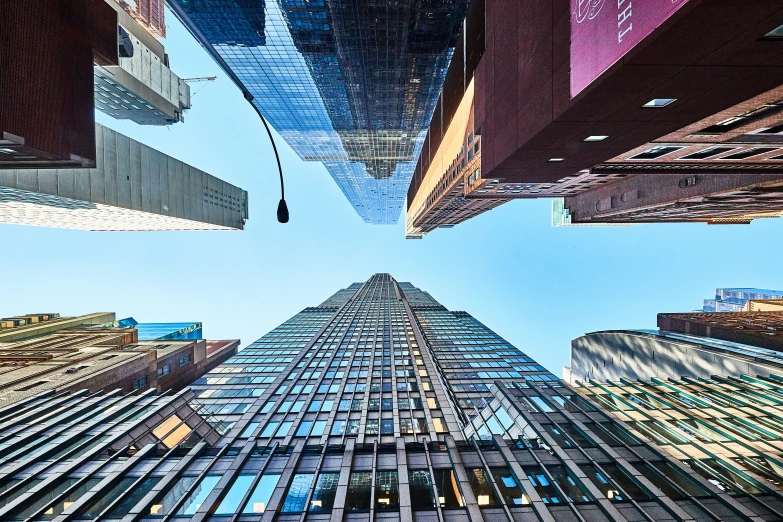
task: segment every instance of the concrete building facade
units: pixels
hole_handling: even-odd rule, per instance
[[[92,230],[242,230],[248,215],[247,193],[241,189],[103,126],[96,124],[95,131],[98,147],[98,162],[95,169],[34,169],[0,170],[0,223]]]

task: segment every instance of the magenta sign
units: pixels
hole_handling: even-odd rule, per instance
[[[572,11],[571,18],[571,96],[574,97],[648,35],[689,0],[571,0]]]

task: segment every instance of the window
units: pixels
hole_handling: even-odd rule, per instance
[[[281,513],[302,513],[305,509],[305,504],[310,486],[314,476],[313,474],[296,474],[293,479],[288,491],[283,505],[281,509]]]
[[[525,468],[525,472],[529,480],[541,497],[544,503],[558,504],[568,501],[562,498],[556,487],[552,484],[546,474],[539,467],[531,468]],[[586,502],[590,501],[586,491],[570,476],[562,466],[555,466],[547,468],[552,478],[568,496],[568,500],[572,502]]]
[[[433,418],[433,425],[434,423],[436,433],[445,433],[448,431],[444,422],[442,418],[434,417]]]
[[[640,160],[655,159],[674,152],[683,148],[685,148],[681,146],[657,146],[646,150],[631,157],[628,159],[636,160]]]
[[[384,398],[381,400],[382,408],[381,406],[382,411],[392,411],[393,409],[393,400],[390,398]]]
[[[133,381],[133,389],[135,390],[143,388],[147,386],[147,376],[145,375]]]
[[[195,514],[197,510],[206,499],[220,479],[220,475],[207,475],[191,493],[176,513],[178,515],[191,515]],[[177,501],[184,491],[182,489],[177,492],[177,497],[171,500],[172,504]],[[161,511],[150,514],[167,514]],[[194,481],[196,477],[191,477]]]
[[[366,427],[365,432],[368,435],[379,435],[379,419],[368,419],[366,423]]]
[[[298,428],[296,432],[296,436],[300,436],[305,437],[309,435],[313,422],[311,421],[301,421]]]
[[[247,503],[242,511],[243,514],[258,513],[264,513],[267,504],[280,478],[280,474],[264,474],[261,478],[249,498]]]
[[[375,510],[394,510],[399,509],[398,471],[379,471],[376,472],[375,501]]]
[[[699,160],[704,159],[721,154],[735,150],[735,147],[714,147],[695,152],[679,158],[677,159],[692,160],[694,159]]]
[[[157,375],[159,376],[163,376],[169,374],[171,370],[171,367],[169,363],[165,364],[161,367],[157,369]]]
[[[309,508],[309,512],[314,513],[323,513],[332,511],[340,473],[321,473],[317,481],[311,500]]]
[[[450,509],[464,507],[465,503],[457,486],[456,478],[452,469],[436,469],[434,472],[434,481],[438,494],[438,500],[442,508]]]
[[[260,424],[259,422],[250,422],[242,433],[241,432],[240,438],[249,438],[251,435]]]
[[[332,426],[331,435],[342,435],[345,433],[346,421],[344,420],[335,420]]]
[[[245,495],[251,486],[256,474],[240,474],[235,479],[228,492],[215,511],[215,515],[223,515],[234,514],[238,509]]]
[[[272,437],[273,435],[280,423],[272,421],[267,424],[263,431],[260,435],[262,437]]]
[[[360,419],[355,419],[353,420],[349,420],[346,427],[346,435],[358,435],[360,427]]]
[[[485,470],[481,468],[475,469],[466,469],[468,479],[479,506],[492,506],[499,505],[500,503],[489,479],[485,474]]]
[[[187,354],[182,356],[179,358],[179,365],[180,367],[186,365],[190,362],[190,356],[191,355]]]
[[[521,489],[514,475],[510,472],[509,468],[492,468],[490,471],[507,505],[511,506],[516,505],[526,505],[531,503],[529,498]]]
[[[351,472],[346,499],[346,509],[351,511],[366,510],[370,510],[370,503],[372,476],[372,472]]]
[[[327,422],[328,421],[323,420],[319,420],[314,423],[313,428],[311,432],[311,436],[319,436],[323,435]]]
[[[381,419],[381,435],[389,435],[394,434],[394,423],[393,419]]]
[[[131,508],[135,506],[147,493],[149,493],[159,480],[159,477],[151,477],[144,480],[132,490],[128,496],[123,499],[120,503],[115,506],[113,510],[106,515],[105,518],[121,518],[128,514]],[[107,494],[104,498],[107,502],[114,502],[121,492],[114,495]],[[98,513],[103,512],[103,505]],[[87,508],[92,512],[93,508]],[[85,514],[85,516],[93,516]],[[104,502],[102,498],[101,503]],[[93,518],[98,516],[96,514]]]
[[[611,463],[601,464],[602,472],[593,466],[585,465],[580,467],[585,474],[606,497],[614,502],[626,501],[630,498],[637,500],[648,500],[651,498],[615,464]],[[615,487],[615,483],[621,489],[620,491]]]
[[[774,147],[755,147],[719,158],[721,160],[738,160],[747,158],[779,150]]]
[[[409,473],[409,484],[412,510],[418,510],[436,509],[429,472],[425,470],[411,470]]]

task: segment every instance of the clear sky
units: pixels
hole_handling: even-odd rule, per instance
[[[182,123],[167,128],[143,127],[97,114],[97,121],[249,191],[250,217],[244,232],[170,232],[108,233],[0,225],[0,316],[46,311],[69,315],[113,310],[121,317],[132,316],[141,322],[202,321],[207,338],[241,338],[243,347],[307,306],[316,305],[338,289],[378,272],[390,272],[398,281],[408,281],[429,292],[450,310],[465,310],[558,375],[569,358],[570,340],[587,332],[605,329],[654,328],[657,312],[691,311],[719,285],[783,289],[783,219],[758,220],[747,226],[709,226],[701,224],[551,228],[551,200],[516,200],[456,227],[436,231],[419,240],[404,240],[404,216],[396,226],[364,225],[322,165],[303,162],[280,140],[291,223],[279,225],[275,215],[279,192],[275,161],[261,122],[241,94],[169,12],[167,48],[173,70],[182,77],[219,76],[214,84],[193,84],[193,106]]]

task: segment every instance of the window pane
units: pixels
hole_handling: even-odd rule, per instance
[[[311,436],[319,436],[323,435],[327,422],[325,421],[316,421],[313,426],[312,433],[311,431]]]
[[[516,479],[508,468],[491,468],[491,472],[500,491],[507,505],[511,506],[516,505],[526,505],[531,503],[529,498],[521,489]]]
[[[263,513],[268,502],[280,478],[280,474],[271,474],[262,476],[250,497],[242,512],[243,513]]]
[[[320,474],[314,490],[312,498],[310,503],[309,512],[314,513],[330,512],[333,506],[339,477],[339,473],[324,473]]]
[[[242,433],[241,432],[240,438],[248,438],[255,430],[259,425],[261,423],[257,422],[250,422]]]
[[[269,422],[264,429],[260,436],[263,437],[272,437],[277,428],[279,424],[278,422]]]
[[[78,487],[56,502],[50,505],[53,499],[75,484],[79,480],[74,478],[70,478],[65,480],[51,490],[44,493],[44,496],[26,507],[18,516],[22,518],[27,518],[40,509],[48,505],[49,508],[41,519],[50,519],[62,513],[66,507],[72,503],[101,481],[98,479],[89,479],[85,481]]]
[[[78,517],[93,518],[95,517],[108,507],[109,504],[115,500],[137,480],[136,478],[124,478],[117,483],[114,487],[109,489],[105,494],[101,495],[79,511],[78,513]]]
[[[485,473],[484,469],[479,468],[475,469],[466,469],[470,484],[479,506],[494,506],[500,504],[491,483]]]
[[[313,424],[313,422],[311,421],[302,421],[299,426],[296,432],[296,436],[308,436],[308,435]]]
[[[429,472],[425,470],[419,470],[415,471],[409,471],[409,484],[412,508],[414,510],[418,510],[435,509],[435,505]]]
[[[281,510],[282,513],[302,513],[305,509],[305,504],[308,491],[314,476],[313,474],[295,474]]]
[[[129,495],[110,512],[107,514],[106,518],[120,518],[128,514],[129,510],[139,502],[154,486],[159,481],[159,477],[151,477],[146,479],[134,489],[130,495]],[[116,497],[106,499],[110,502],[114,501]]]
[[[376,471],[375,506],[375,510],[394,510],[399,509],[398,471]]]
[[[381,422],[381,434],[394,434],[394,424],[393,419],[382,419]]]
[[[615,464],[608,463],[600,465],[605,474],[592,466],[580,466],[586,475],[607,498],[613,501],[625,501],[629,499],[615,487],[615,483],[631,498],[638,500],[649,500],[649,496],[643,491]]]
[[[214,513],[218,515],[227,514],[234,514],[238,509],[245,495],[249,489],[255,477],[255,474],[240,474],[231,486],[228,492]]]
[[[366,429],[365,433],[368,435],[379,435],[379,419],[368,419],[366,425]]]
[[[176,515],[193,515],[198,509],[213,489],[221,477],[217,475],[208,475],[201,481],[177,512]]]
[[[464,501],[459,491],[453,470],[449,469],[439,469],[434,471],[434,483],[437,489],[440,506],[447,509],[454,508],[464,507]]]
[[[332,427],[331,434],[334,435],[343,435],[345,432],[346,421],[344,420],[335,420]]]
[[[350,475],[346,501],[346,509],[351,510],[370,510],[370,498],[372,478],[372,472],[354,472]]]

